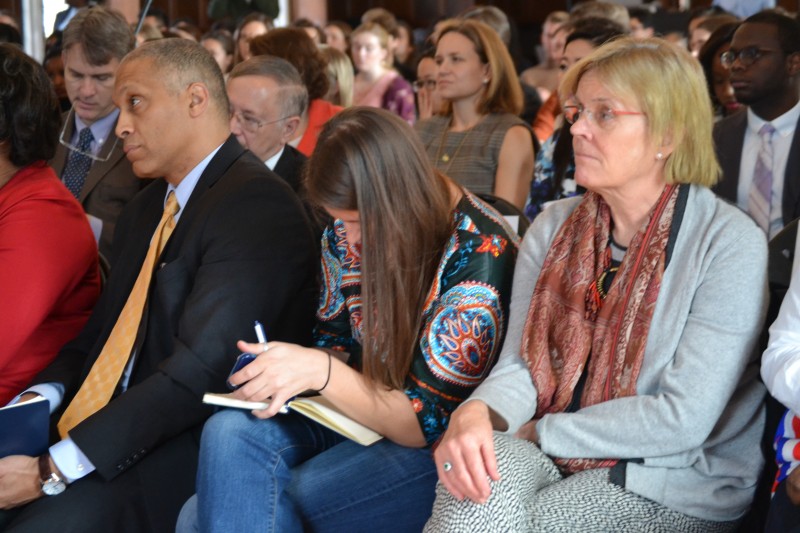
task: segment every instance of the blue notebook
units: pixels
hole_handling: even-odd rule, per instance
[[[48,448],[49,414],[49,401],[41,397],[34,400],[6,407],[0,408],[0,458],[12,455],[38,456],[45,452]]]

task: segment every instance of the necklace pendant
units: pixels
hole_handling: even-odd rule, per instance
[[[441,158],[441,161],[445,163],[449,162],[450,158],[447,154],[443,154]]]

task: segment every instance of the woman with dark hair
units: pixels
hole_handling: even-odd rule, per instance
[[[498,213],[433,169],[408,124],[385,110],[361,107],[344,110],[326,125],[307,170],[307,195],[335,219],[322,236],[322,287],[313,349],[279,342],[238,345],[246,352],[259,354],[255,361],[231,377],[231,383],[243,386],[233,393],[236,398],[272,402],[267,411],[223,410],[208,420],[202,436],[197,499],[184,506],[178,530],[187,532],[198,515],[201,531],[293,531],[331,529],[346,531],[419,531],[430,513],[436,476],[430,448],[444,431],[451,411],[477,386],[492,366],[504,336],[511,279],[516,253],[516,238]],[[310,389],[318,392],[346,415],[386,437],[366,448],[296,413],[277,415],[279,407],[293,396]]]
[[[699,60],[703,68],[707,83],[710,97],[715,111],[715,119],[721,119],[744,108],[737,100],[730,82],[730,70],[722,64],[721,56],[729,50],[733,35],[741,24],[740,22],[729,22],[715,29],[699,51]]]
[[[274,28],[272,19],[260,12],[252,12],[241,19],[233,35],[235,43],[235,49],[234,64],[236,64],[250,58],[253,54],[250,47],[251,41],[257,37],[266,34]]]
[[[495,30],[483,23],[475,20],[457,20],[447,24],[441,31],[438,38],[435,58],[438,68],[436,88],[445,105],[443,113],[418,123],[416,129],[426,147],[428,156],[435,167],[475,193],[490,194],[502,198],[521,209],[524,205],[534,168],[534,142],[531,130],[518,116],[523,106],[523,93],[507,48]]]
[[[232,37],[228,31],[224,30],[215,30],[203,35],[200,40],[200,44],[212,55],[219,66],[223,74],[227,75],[233,65],[234,47],[234,42]]]
[[[297,69],[307,89],[309,97],[309,105],[298,128],[297,137],[290,143],[305,155],[310,157],[315,148],[319,134],[324,124],[343,108],[324,100],[328,93],[330,82],[327,73],[327,61],[313,41],[302,28],[278,28],[251,41],[251,48],[254,55],[272,55],[286,60]]]
[[[45,163],[54,156],[60,128],[60,110],[51,82],[43,68],[27,56],[16,45],[0,44],[0,99],[4,104],[0,110],[0,291],[5,312],[0,327],[0,405],[5,404],[25,388],[32,378],[53,360],[63,345],[74,338],[86,322],[99,294],[100,284],[96,243],[83,209]]]

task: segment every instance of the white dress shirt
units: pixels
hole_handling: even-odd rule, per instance
[[[783,226],[782,201],[786,166],[794,135],[800,114],[800,101],[793,108],[770,122],[775,129],[772,139],[773,153],[773,176],[770,215],[770,228],[769,235],[774,236]],[[761,145],[759,131],[766,121],[756,115],[752,110],[748,108],[747,125],[741,158],[737,196],[737,205],[747,212],[750,192],[753,182],[755,167]]]
[[[784,298],[777,318],[770,328],[769,333],[769,346],[762,356],[761,369],[761,376],[770,393],[779,401],[795,413],[800,413],[800,260],[795,256],[792,270],[791,283],[788,291]],[[800,253],[800,233],[799,231],[795,251]]]

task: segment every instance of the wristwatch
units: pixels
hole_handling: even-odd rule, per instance
[[[59,475],[51,470],[50,465],[50,453],[45,453],[39,457],[38,463],[39,467],[41,487],[42,493],[48,496],[54,496],[60,494],[66,490],[67,484]]]

